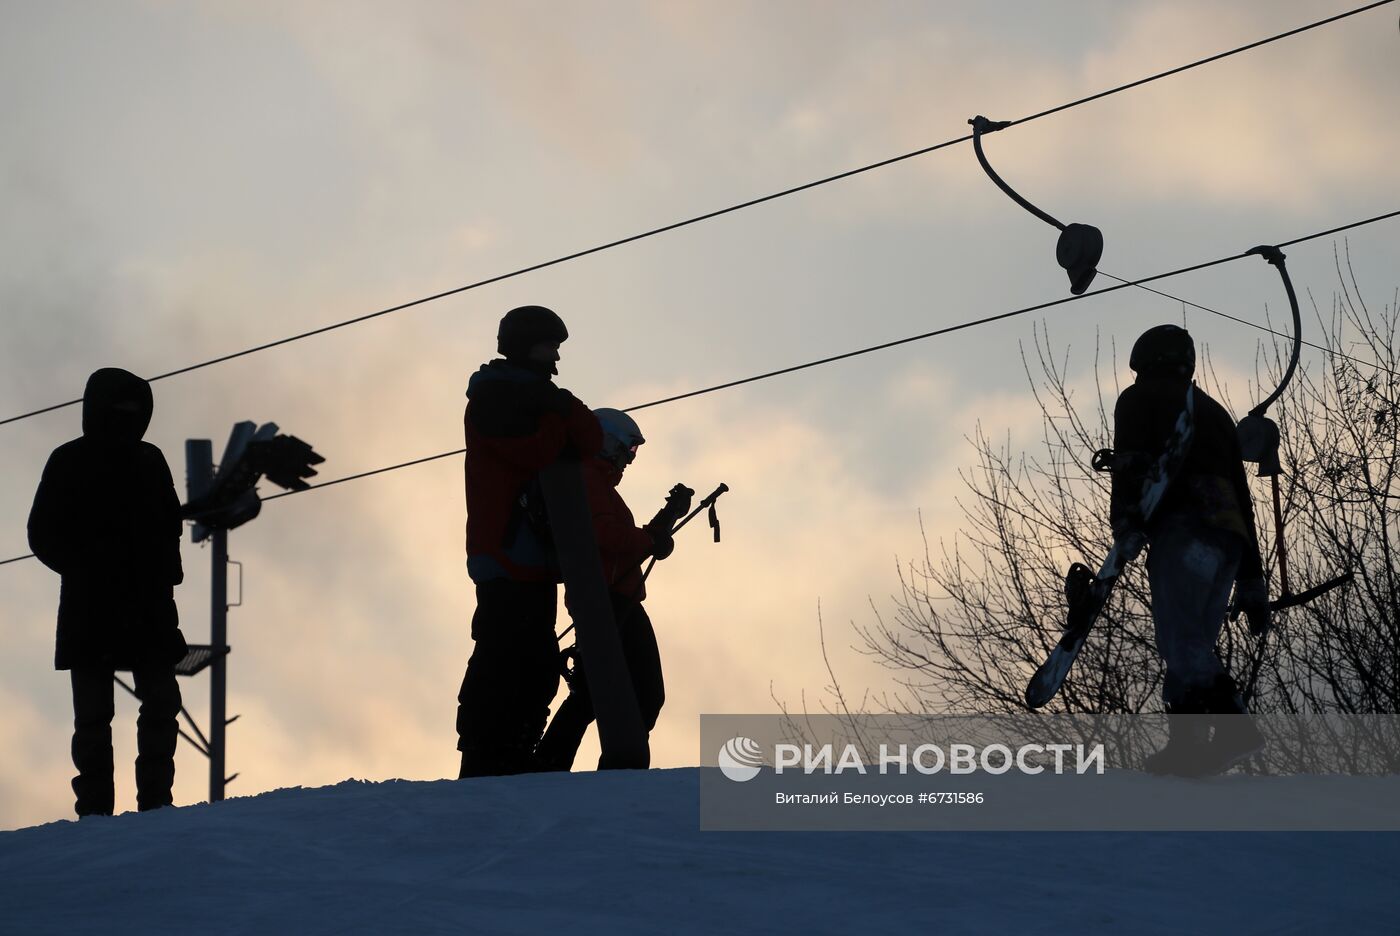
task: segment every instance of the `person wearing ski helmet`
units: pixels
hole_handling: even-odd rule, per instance
[[[532,769],[533,750],[544,729],[559,680],[557,641],[555,635],[558,572],[546,526],[537,512],[538,473],[568,451],[595,453],[603,443],[598,419],[583,403],[552,382],[568,331],[559,316],[544,306],[524,306],[510,310],[500,321],[497,340],[500,357],[482,366],[469,380],[464,418],[467,571],[475,585],[477,602],[471,628],[474,646],[458,696],[457,727],[461,757],[459,777],[520,773]]]
[[[679,484],[663,508],[647,525],[639,527],[617,488],[645,439],[636,422],[624,412],[605,408],[594,411],[603,430],[603,443],[596,456],[584,460],[583,473],[593,524],[625,659],[646,732],[653,730],[665,699],[662,669],[653,625],[643,605],[646,595],[641,564],[648,558],[665,559],[673,552],[672,525],[689,511],[692,491]],[[569,770],[588,727],[595,717],[584,666],[580,660],[575,666],[569,694],[556,713],[537,749],[537,762],[540,770]]]
[[[114,672],[131,670],[140,705],[137,721],[136,797],[139,811],[171,805],[181,696],[174,667],[187,653],[173,592],[183,579],[180,544],[183,528],[180,501],[167,463],[159,447],[142,439],[153,415],[153,395],[148,381],[120,368],[101,368],[90,376],[83,395],[81,436],[54,449],[45,465],[28,520],[28,541],[35,556],[62,577],[57,620],[55,668],[70,672],[74,717],[71,753],[78,775],[72,780],[77,815],[112,815],[115,804],[112,736]]]
[[[1186,329],[1168,323],[1145,331],[1133,345],[1129,363],[1137,378],[1119,397],[1114,412],[1114,466],[1110,517],[1115,535],[1128,542],[1130,558],[1148,544],[1147,566],[1157,647],[1166,667],[1162,699],[1169,714],[1222,717],[1171,719],[1169,744],[1148,759],[1147,769],[1160,773],[1209,773],[1224,769],[1261,746],[1261,738],[1249,719],[1234,682],[1214,652],[1233,584],[1237,603],[1261,629],[1268,626],[1267,594],[1251,499],[1233,418],[1224,407],[1195,385],[1192,442],[1149,522],[1144,524],[1138,505],[1146,473],[1164,450],[1183,411],[1195,368],[1195,344]]]

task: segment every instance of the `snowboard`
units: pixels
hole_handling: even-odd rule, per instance
[[[1131,546],[1126,536],[1118,536],[1114,541],[1106,557],[1096,573],[1083,563],[1073,563],[1066,576],[1067,622],[1063,635],[1028,683],[1025,692],[1026,703],[1032,709],[1043,707],[1058,693],[1094,624],[1109,599],[1117,579],[1127,565]],[[1151,519],[1188,453],[1194,434],[1194,383],[1187,388],[1184,406],[1163,451],[1146,473],[1139,502],[1140,515],[1144,525]]]
[[[604,578],[579,460],[566,454],[538,475],[566,593],[568,608],[576,627],[578,651],[589,673],[589,687],[597,720],[601,749],[600,768],[645,769],[649,764],[649,747]]]

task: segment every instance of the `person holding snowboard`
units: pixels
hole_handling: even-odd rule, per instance
[[[555,630],[558,569],[538,496],[531,496],[539,473],[568,450],[592,454],[602,447],[602,433],[596,417],[584,404],[554,383],[560,346],[569,336],[563,321],[550,308],[524,306],[510,310],[499,323],[497,358],[482,366],[469,380],[464,418],[467,570],[476,588],[477,606],[470,626],[474,645],[458,696],[457,725],[461,777],[512,774],[533,770],[533,751],[543,732],[560,678]]]
[[[1170,719],[1168,745],[1148,758],[1146,768],[1153,773],[1198,775],[1222,771],[1262,747],[1262,738],[1247,714],[1236,686],[1214,651],[1233,585],[1238,607],[1248,615],[1252,631],[1260,635],[1270,627],[1267,593],[1250,495],[1234,421],[1225,408],[1194,384],[1195,348],[1188,331],[1170,324],[1149,329],[1134,344],[1129,360],[1137,380],[1120,394],[1114,413],[1115,464],[1110,515],[1115,535],[1128,537],[1130,558],[1148,544],[1147,566],[1157,647],[1166,667],[1163,697],[1168,716],[1198,716]],[[1195,396],[1192,443],[1149,523],[1144,526],[1138,506],[1145,473],[1163,451],[1186,404],[1188,390]]]
[[[643,605],[645,589],[641,565],[649,556],[663,561],[673,552],[672,525],[689,511],[692,491],[678,484],[660,512],[643,528],[636,525],[633,515],[617,489],[624,472],[645,440],[636,422],[624,412],[606,408],[594,410],[605,438],[595,457],[584,459],[583,473],[593,525],[624,656],[646,733],[653,730],[666,696],[654,628]],[[537,749],[536,758],[539,770],[570,770],[585,732],[595,716],[583,662],[576,663],[569,694],[556,713]]]
[[[28,540],[35,557],[61,576],[54,668],[69,671],[75,712],[71,752],[78,774],[72,781],[77,816],[113,814],[115,797],[112,729],[115,670],[131,670],[138,699],[136,781],[138,810],[147,811],[171,804],[181,697],[174,667],[187,653],[172,590],[184,580],[179,546],[182,533],[181,506],[168,465],[159,447],[142,440],[153,414],[153,394],[147,381],[119,368],[101,368],[89,376],[83,397],[82,435],[54,450],[44,468],[28,521]]]

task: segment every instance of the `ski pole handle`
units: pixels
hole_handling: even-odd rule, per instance
[[[671,530],[672,536],[703,510],[713,509],[714,504],[721,495],[729,490],[727,484],[721,483],[711,494],[706,497],[684,518]],[[655,565],[657,559],[653,557],[643,572],[642,580],[644,584]]]
[[[678,531],[702,511],[712,506],[721,495],[729,490],[727,484],[721,483],[711,494],[706,497],[684,518],[671,530],[672,534]]]

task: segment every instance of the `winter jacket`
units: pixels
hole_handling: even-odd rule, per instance
[[[1242,580],[1263,574],[1252,503],[1233,417],[1216,401],[1197,386],[1194,395],[1193,440],[1177,476],[1173,478],[1147,529],[1148,536],[1168,522],[1196,524],[1237,534],[1246,542],[1237,577]],[[1184,377],[1141,376],[1119,396],[1114,413],[1114,450],[1119,461],[1134,464],[1114,471],[1110,517],[1116,528],[1136,510],[1144,469],[1160,457],[1183,409],[1189,380]]]
[[[602,448],[602,432],[596,417],[587,407],[541,374],[499,358],[481,367],[470,379],[467,391],[468,403],[464,414],[467,571],[477,584],[504,577],[516,581],[558,581],[551,548],[537,523],[533,523],[522,503],[540,470],[554,462],[569,445],[578,453],[595,453]]]
[[[623,597],[640,601],[646,597],[640,564],[654,551],[654,541],[648,532],[636,525],[633,515],[617,489],[623,474],[608,460],[598,457],[583,460],[583,473],[596,539],[607,585],[611,591]]]
[[[96,371],[88,381],[83,402],[83,435],[55,449],[45,466],[28,521],[29,544],[38,559],[62,576],[57,625],[55,667],[60,670],[91,665],[125,669],[140,665],[172,665],[184,656],[187,647],[179,630],[173,588],[183,580],[180,550],[182,527],[180,504],[170,470],[159,447],[141,440],[153,413],[150,387],[144,380],[123,370],[108,368]]]

